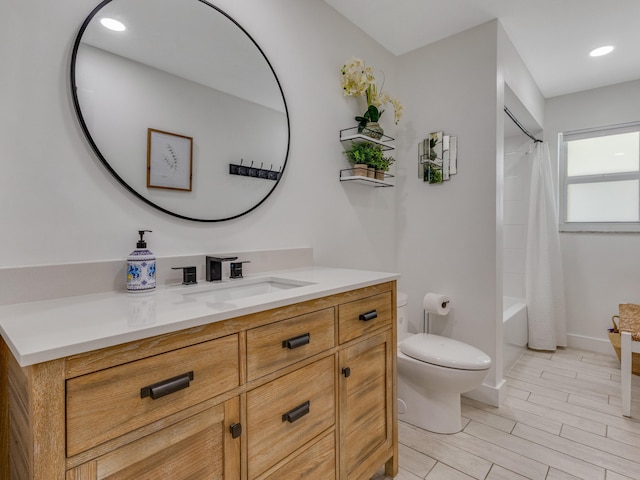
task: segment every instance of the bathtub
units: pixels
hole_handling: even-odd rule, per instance
[[[525,300],[520,298],[510,297],[503,297],[503,348],[504,372],[506,373],[512,366],[526,349],[528,338],[527,311]]]

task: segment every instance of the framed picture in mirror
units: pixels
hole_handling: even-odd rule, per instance
[[[147,138],[147,188],[156,188],[187,191],[192,191],[192,164],[193,138],[177,134],[149,128]]]

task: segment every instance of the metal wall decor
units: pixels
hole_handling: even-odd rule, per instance
[[[457,136],[446,135],[442,132],[431,132],[428,137],[418,144],[418,177],[431,184],[439,184],[449,180],[451,175],[457,174]]]

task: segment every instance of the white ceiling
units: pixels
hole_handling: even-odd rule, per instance
[[[640,78],[640,0],[324,0],[395,55],[399,55],[489,21],[498,18],[546,98],[628,81]],[[613,53],[603,57],[592,58],[587,55],[591,49],[608,43],[616,47]]]

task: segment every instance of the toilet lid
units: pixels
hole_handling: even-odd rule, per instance
[[[431,334],[426,334],[422,333],[413,335],[401,342],[399,347],[402,353],[408,356],[421,361],[435,365],[463,370],[482,370],[489,369],[491,365],[491,358],[480,350],[472,346],[450,338]]]

